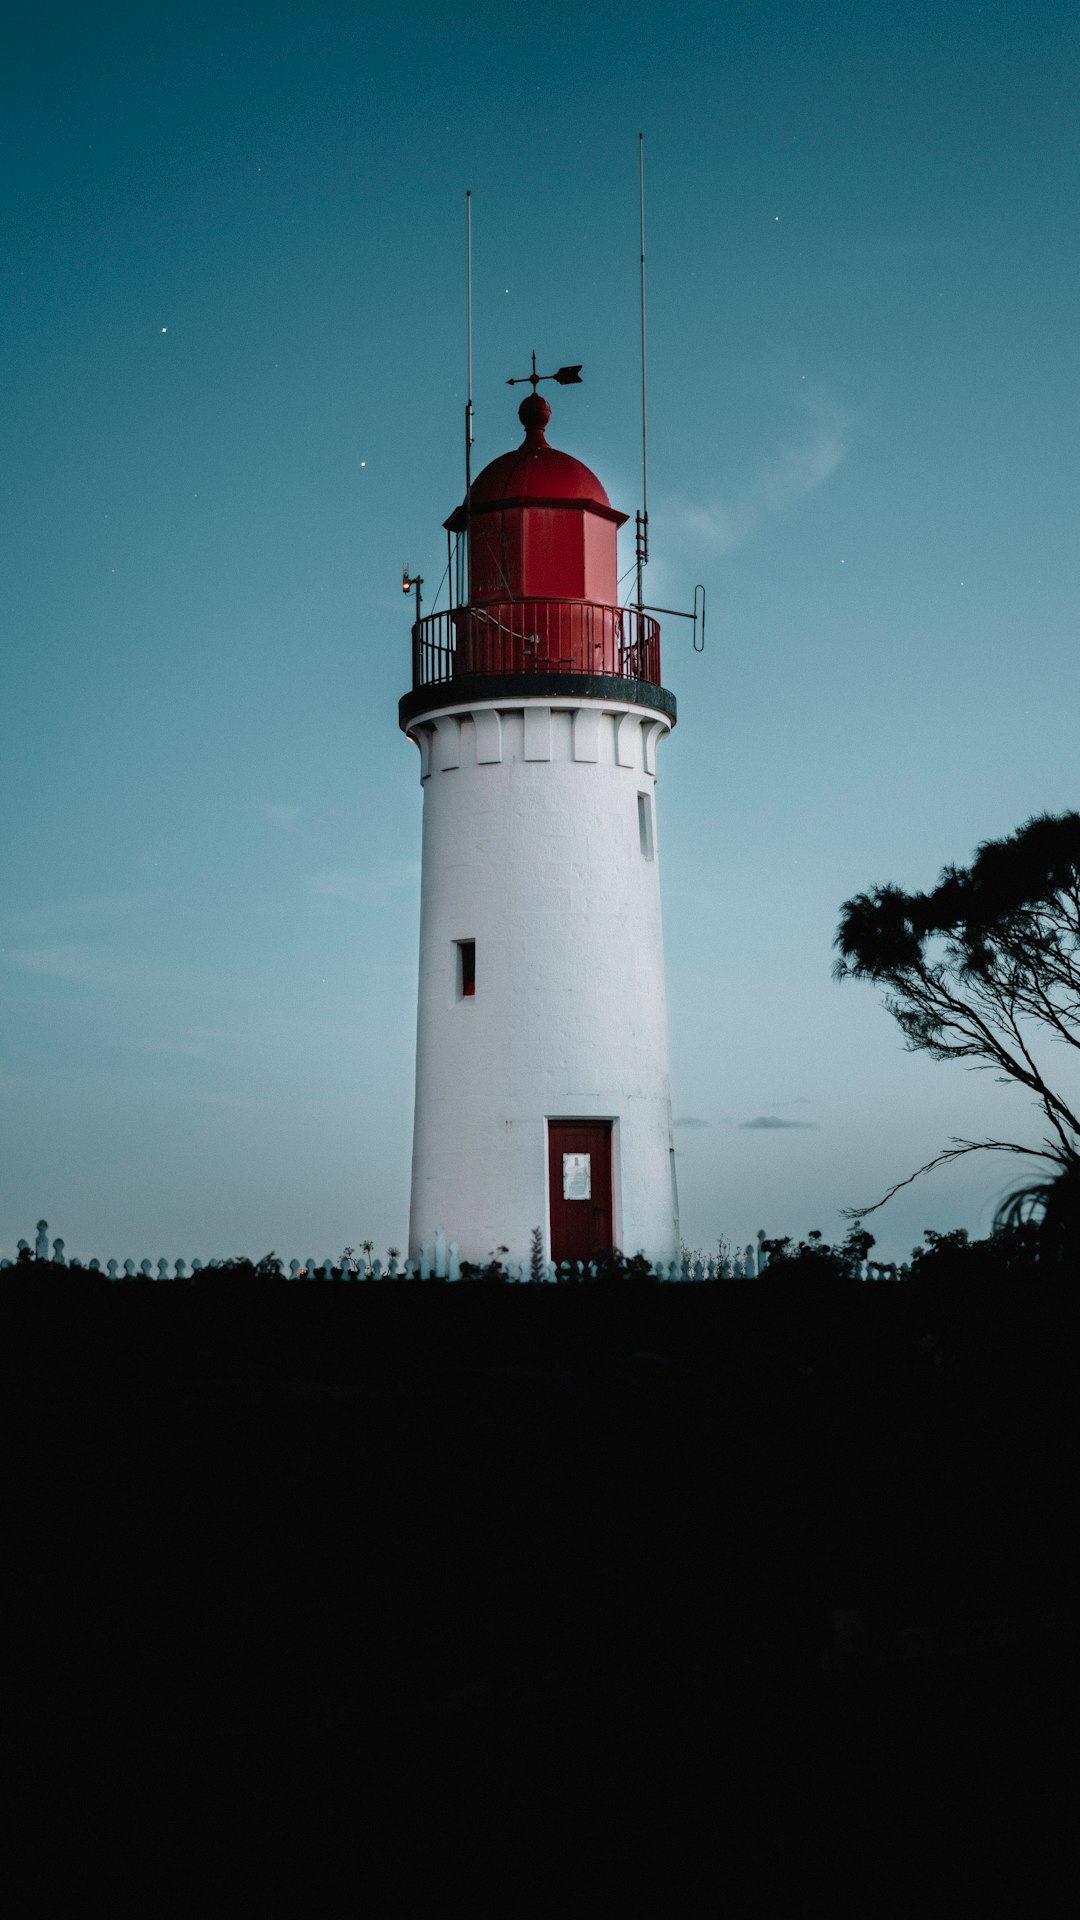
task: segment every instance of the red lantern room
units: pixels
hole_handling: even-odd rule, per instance
[[[635,606],[619,606],[617,535],[628,516],[613,507],[600,480],[583,462],[549,445],[546,434],[552,408],[534,388],[517,410],[526,435],[519,447],[496,458],[476,477],[465,500],[444,524],[465,545],[468,590],[460,605],[418,621],[414,628],[413,692],[401,701],[401,724],[406,727],[423,711],[444,702],[448,692],[492,696],[502,692],[493,682],[529,678],[532,693],[614,697],[656,707],[674,717],[675,699],[660,686],[659,623]]]
[[[473,483],[470,506],[460,508],[447,524],[452,532],[468,528],[471,599],[474,605],[513,599],[588,601],[612,607],[617,601],[617,529],[628,517],[613,508],[600,481],[582,462],[548,445],[545,432],[552,411],[545,397],[535,392],[524,399],[518,411],[526,436],[520,447],[492,461]]]

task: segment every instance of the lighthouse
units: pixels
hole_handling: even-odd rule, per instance
[[[639,606],[619,605],[617,535],[626,520],[586,464],[548,444],[549,408],[533,360],[532,390],[518,409],[524,440],[483,469],[445,525],[459,555],[457,605],[416,620],[412,634],[412,687],[400,701],[400,725],[419,750],[423,803],[420,942],[410,1254],[442,1227],[466,1260],[486,1260],[498,1247],[527,1250],[539,1225],[547,1259],[577,1261],[613,1247],[667,1261],[676,1256],[679,1234],[671,1113],[656,806],[658,752],[677,719],[675,697],[662,686],[659,623]]]

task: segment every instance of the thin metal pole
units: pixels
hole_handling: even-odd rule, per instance
[[[472,232],[471,191],[466,191],[466,293],[467,315],[467,395],[466,418],[466,493],[470,491],[471,446],[474,438],[473,425],[473,332],[472,309]]]
[[[637,593],[639,614],[643,604],[642,567],[648,560],[648,472],[647,417],[646,338],[646,261],[645,238],[644,161],[644,147],[643,134],[639,134],[639,185],[641,364],[643,500],[637,544]]]
[[[469,528],[471,509],[471,448],[474,436],[473,423],[473,332],[472,309],[472,230],[471,191],[466,190],[466,293],[467,315],[467,401],[465,415],[465,464],[466,482],[465,505],[465,565],[467,570],[468,562]],[[467,598],[469,585],[466,572],[465,584]]]

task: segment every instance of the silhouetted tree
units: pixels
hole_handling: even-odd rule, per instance
[[[850,1218],[874,1211],[902,1187],[938,1165],[975,1151],[996,1150],[1047,1159],[1060,1171],[1080,1168],[1080,1121],[1062,1093],[1049,1082],[1037,1056],[1051,1040],[1080,1052],[1080,814],[1036,815],[1010,837],[981,844],[969,869],[945,867],[933,892],[909,894],[889,884],[845,902],[837,937],[836,977],[871,979],[887,988],[886,1005],[904,1032],[908,1047],[939,1060],[961,1059],[1029,1089],[1050,1130],[1039,1148],[1009,1140],[957,1140],[869,1206],[846,1209]]]

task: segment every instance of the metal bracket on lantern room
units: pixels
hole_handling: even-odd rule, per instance
[[[693,621],[693,650],[698,653],[704,652],[706,596],[704,584],[696,583],[694,590],[694,602],[692,611],[687,611],[656,606],[643,603],[639,605],[638,611],[665,614]],[[700,643],[698,633],[698,624],[700,618]]]

